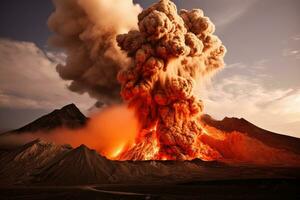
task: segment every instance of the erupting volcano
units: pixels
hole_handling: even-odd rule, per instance
[[[148,9],[149,1],[135,0],[52,0],[53,5],[34,3],[41,11],[27,17],[30,3],[14,3],[10,0],[3,4],[3,16],[20,11],[20,16],[10,16],[2,25],[11,39],[0,38],[0,130],[7,131],[0,134],[0,199],[178,199],[299,199],[300,169],[300,139],[289,135],[300,136],[292,131],[300,125],[300,111],[297,106],[300,102],[300,91],[297,86],[294,69],[299,51],[293,43],[300,40],[296,17],[298,4],[294,2],[226,1],[188,1],[156,0]],[[18,18],[23,15],[22,23],[35,22],[24,26],[32,27],[43,22],[47,9],[49,16],[47,23],[49,30],[42,31],[44,27],[38,27],[39,33],[32,42],[28,30],[23,31]],[[216,77],[212,88],[210,81],[225,65],[224,57],[229,50],[227,67]],[[26,41],[17,41],[14,33],[17,29],[26,35]],[[216,35],[214,24],[206,13],[216,22],[222,40]],[[276,34],[267,30],[269,24],[276,26]],[[42,43],[45,34],[49,34],[48,46]],[[180,8],[193,8],[197,6],[205,9],[205,15],[202,9],[185,10]],[[23,120],[32,121],[26,125],[19,127]],[[283,49],[285,55],[275,59]],[[279,134],[268,130],[279,130],[284,134]],[[281,71],[279,78],[273,75]],[[286,68],[279,69],[283,62]],[[259,37],[251,37],[259,32]],[[245,31],[236,32],[237,28]],[[237,118],[230,115],[244,116]]]
[[[194,93],[195,86],[224,65],[223,59],[226,50],[219,38],[213,34],[215,29],[214,25],[208,17],[204,16],[203,11],[199,9],[188,10],[181,10],[179,14],[174,3],[168,0],[162,0],[139,14],[138,30],[134,30],[117,36],[117,41],[122,50],[126,51],[129,57],[133,59],[132,65],[118,73],[118,79],[122,86],[121,93],[123,98],[135,111],[140,124],[140,130],[137,137],[136,144],[126,149],[119,155],[119,159],[141,160],[156,159],[187,160],[198,158],[205,160],[213,160],[221,156],[218,152],[200,140],[205,131],[198,121],[203,109],[202,101]]]
[[[224,66],[224,58],[226,50],[221,41],[214,33],[215,27],[208,17],[199,9],[177,11],[176,5],[171,0],[161,0],[144,10],[130,0],[117,0],[113,1],[99,0],[67,0],[63,1],[55,0],[55,11],[50,17],[48,22],[49,28],[55,33],[50,39],[50,44],[63,49],[67,56],[66,62],[58,64],[57,71],[62,79],[71,81],[69,86],[70,90],[81,94],[85,92],[100,102],[111,104],[119,103],[122,98],[126,105],[109,106],[98,114],[92,116],[85,126],[78,130],[59,130],[54,134],[42,138],[61,143],[69,143],[74,146],[84,144],[96,150],[102,155],[113,160],[188,160],[199,159],[207,161],[216,160],[246,162],[258,164],[300,164],[298,152],[285,148],[278,148],[278,144],[271,139],[260,140],[265,136],[256,135],[248,129],[240,130],[233,124],[234,128],[229,130],[214,126],[203,119],[203,104],[200,98],[198,89],[203,86],[214,74]]]

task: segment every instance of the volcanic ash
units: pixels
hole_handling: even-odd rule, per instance
[[[119,72],[118,79],[122,86],[121,91],[122,98],[135,110],[140,124],[140,129],[136,144],[126,150],[120,155],[120,159],[171,159],[182,160],[198,158],[206,160],[216,159],[220,156],[218,152],[201,142],[201,135],[205,132],[198,121],[203,109],[203,104],[194,93],[195,85],[200,83],[224,65],[223,59],[226,50],[218,36],[213,35],[215,27],[208,17],[204,16],[203,11],[199,9],[194,9],[190,11],[182,10],[178,13],[175,4],[168,0],[162,0],[138,14],[138,29],[117,36],[117,42],[121,49],[127,52],[128,57],[134,60],[132,65]]]

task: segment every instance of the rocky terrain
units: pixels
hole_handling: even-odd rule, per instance
[[[78,185],[105,184],[137,183],[144,184],[184,182],[197,181],[245,179],[266,178],[285,178],[289,179],[300,178],[299,168],[295,168],[273,167],[274,168],[251,166],[231,166],[224,163],[216,162],[205,162],[200,160],[186,161],[111,161],[100,155],[95,151],[83,145],[77,148],[73,149],[67,146],[62,146],[40,140],[36,140],[19,148],[2,153],[0,159],[0,181],[1,185]]]
[[[59,145],[37,139],[24,145],[9,149],[0,149],[0,199],[69,199],[75,197],[79,199],[85,198],[92,199],[193,199],[201,198],[205,199],[216,198],[223,199],[233,194],[237,197],[245,199],[261,199],[289,197],[292,199],[300,196],[296,189],[300,179],[300,168],[296,166],[259,166],[242,163],[234,165],[218,161],[207,162],[199,160],[185,161],[115,161],[109,160],[83,145],[76,148],[66,145]],[[205,114],[201,121],[220,130],[229,132],[235,130],[254,138],[272,147],[281,148],[299,154],[300,143],[298,139],[273,133],[259,128],[243,119],[231,118],[226,118],[221,121],[215,120]],[[79,127],[86,123],[87,118],[72,104],[42,117],[22,128],[6,134],[20,134],[29,130],[33,131],[42,128],[44,123],[48,123],[47,130],[61,126]],[[253,188],[252,192],[249,187]]]

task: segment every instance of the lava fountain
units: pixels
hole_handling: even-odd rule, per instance
[[[194,93],[195,85],[200,83],[224,65],[223,59],[226,50],[221,41],[214,33],[215,27],[208,17],[204,16],[203,11],[199,9],[194,9],[190,11],[182,10],[178,13],[175,3],[168,0],[162,0],[143,11],[138,15],[138,29],[117,36],[118,45],[133,61],[132,65],[120,71],[118,75],[118,80],[121,84],[121,96],[136,113],[140,126],[135,145],[120,152],[118,159],[125,160],[147,160],[152,159],[189,160],[197,158],[205,160],[213,160],[220,157],[219,153],[201,141],[201,136],[205,131],[198,121],[203,109],[203,104]]]

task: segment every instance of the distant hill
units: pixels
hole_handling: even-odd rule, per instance
[[[54,143],[42,141],[37,139],[22,146],[8,151],[4,151],[0,153],[0,178],[3,183],[8,183],[21,184],[29,180],[31,175],[37,170],[44,167],[52,161],[58,158],[71,149],[71,147],[64,145],[55,145]]]
[[[53,184],[79,185],[84,184],[109,183],[115,167],[114,163],[101,156],[95,151],[88,148],[84,145],[81,146],[73,150],[68,152],[63,156],[59,159],[51,163],[46,167],[36,176],[38,182]]]
[[[256,126],[253,124],[242,118],[230,118],[226,117],[222,120],[219,121],[214,119],[210,116],[206,114],[202,116],[201,120],[203,123],[222,131],[227,132],[237,131],[243,133],[252,138],[254,138],[260,141],[269,146],[279,149],[283,149],[294,152],[295,153],[300,154],[300,139],[298,138],[293,137],[279,134],[268,131]]]
[[[88,119],[85,115],[84,116],[78,108],[77,108],[75,104],[70,104],[65,106],[60,109],[57,109],[50,113],[45,115],[26,125],[18,129],[9,132],[19,133],[28,132],[34,133],[32,132],[42,131],[46,132],[57,128],[64,127],[74,129],[79,128],[85,125]]]

